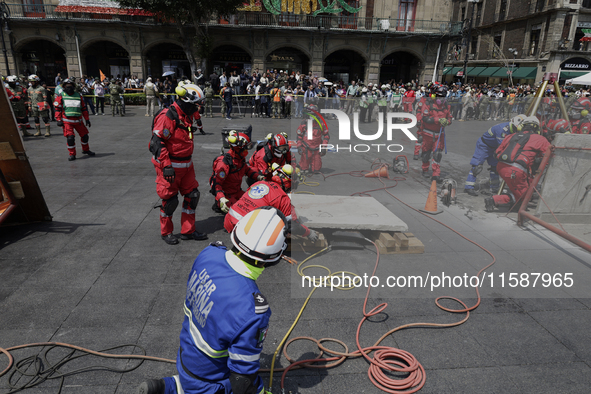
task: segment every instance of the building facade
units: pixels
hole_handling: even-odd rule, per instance
[[[449,81],[463,81],[465,63],[468,82],[493,84],[530,83],[539,82],[546,72],[560,73],[560,80],[576,77],[587,71],[591,71],[591,46],[583,39],[586,28],[591,28],[591,0],[481,0],[477,2],[453,0],[452,21],[463,22],[463,35],[455,41],[450,41],[447,50],[443,79]]]
[[[423,3],[416,0],[338,0],[339,10],[325,9],[323,3],[316,0],[281,2],[283,9],[267,9],[264,4],[252,0],[230,18],[209,20],[208,29],[212,42],[212,54],[207,60],[207,74],[213,71],[268,70],[299,71],[346,82],[355,79],[371,82],[418,80],[422,83],[440,75],[448,40],[457,41],[462,22],[451,22],[451,5],[445,0]],[[1,73],[7,74],[7,63],[11,74],[37,73],[51,84],[58,72],[63,76],[100,76],[135,75],[142,79],[169,71],[189,76],[190,68],[179,32],[174,24],[163,23],[156,17],[139,10],[121,10],[116,3],[103,0],[57,1],[25,0],[18,2],[8,4],[9,16],[4,19],[4,44],[6,61],[0,62]],[[195,34],[189,28],[188,35]]]

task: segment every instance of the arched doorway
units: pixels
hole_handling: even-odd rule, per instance
[[[419,58],[408,52],[402,51],[398,51],[392,53],[381,60],[380,77],[380,83],[387,83],[393,80],[396,82],[408,82],[418,79],[421,62]]]
[[[266,58],[265,70],[277,69],[278,71],[282,70],[288,74],[294,73],[298,71],[303,74],[307,74],[309,70],[309,60],[308,56],[298,49],[291,47],[284,47],[273,50]]]
[[[48,40],[35,40],[27,43],[21,47],[19,51],[22,64],[21,73],[27,76],[33,74],[38,75],[42,81],[45,81],[49,86],[53,85],[57,73],[61,73],[62,77],[67,76],[67,71],[65,54],[65,50],[58,45]]]
[[[331,81],[342,81],[346,84],[353,80],[363,80],[365,73],[365,60],[362,55],[357,52],[350,50],[339,50],[327,56],[324,62],[324,77]]]
[[[171,43],[162,43],[152,47],[146,52],[145,56],[147,64],[147,68],[148,74],[154,78],[160,77],[165,72],[173,71],[175,74],[178,79],[183,75],[190,78],[191,74],[190,64],[182,47]]]
[[[130,68],[129,53],[121,46],[110,41],[98,41],[84,48],[82,54],[86,62],[86,76],[98,77],[101,70],[108,78],[117,77],[122,78],[130,73]]]
[[[239,75],[244,68],[249,73],[251,72],[252,64],[251,56],[244,50],[239,47],[231,45],[224,45],[214,49],[212,57],[212,65],[216,73],[220,75],[225,71],[228,76],[235,70]]]

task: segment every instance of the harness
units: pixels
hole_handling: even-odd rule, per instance
[[[530,138],[531,134],[518,134],[511,138],[506,148],[497,155],[500,162],[501,161],[509,164],[514,163],[518,164],[524,168],[528,168],[528,164],[524,161],[519,159],[519,157],[525,149],[524,150],[525,146]]]
[[[239,167],[234,164],[233,158],[228,152],[219,156],[214,159],[212,167],[215,168],[216,162],[220,160],[229,167],[229,171],[227,175],[233,174],[241,171],[246,164],[247,163],[243,160],[242,164]],[[210,175],[209,183],[211,186],[210,193],[215,196],[217,192],[216,189],[217,182],[216,181],[216,174],[214,169],[211,176]]]

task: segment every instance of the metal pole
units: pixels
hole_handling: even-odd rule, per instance
[[[437,78],[437,71],[439,59],[442,43],[440,42],[437,53],[436,61],[431,82],[435,82]]]
[[[76,31],[75,33],[76,46],[77,52],[77,56],[79,64],[80,79],[83,76],[82,69],[80,53],[78,35]]]
[[[6,46],[4,38],[4,19],[2,19],[2,26],[0,26],[1,37],[2,41],[2,50],[4,55],[6,70],[6,75],[11,75],[8,59]]]
[[[475,5],[476,1],[470,1],[472,4],[471,16],[469,20],[468,35],[467,33],[466,44],[466,50],[463,69],[463,85],[466,85],[467,81],[467,71],[468,55],[471,39],[471,35],[472,25],[474,17]]]
[[[569,131],[572,135],[572,129],[567,110],[561,93],[558,81],[557,79],[555,82],[554,80],[554,89],[556,93],[561,111],[562,111],[563,118],[568,122]]]

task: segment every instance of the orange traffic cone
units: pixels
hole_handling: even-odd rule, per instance
[[[420,209],[421,212],[429,213],[434,215],[442,212],[442,210],[438,210],[437,205],[437,185],[436,180],[433,180],[430,189],[426,204],[424,209]]]
[[[365,177],[372,178],[378,178],[376,177],[382,178],[386,178],[388,177],[388,173],[387,166],[384,165],[377,169],[367,174],[365,174]]]

